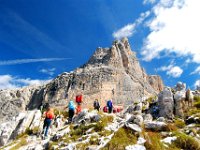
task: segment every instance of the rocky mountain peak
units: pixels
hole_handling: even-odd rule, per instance
[[[84,107],[89,107],[93,106],[94,99],[98,99],[103,107],[108,99],[112,99],[115,105],[121,104],[126,106],[135,102],[139,102],[146,97],[157,94],[158,92],[162,90],[163,86],[162,79],[158,76],[148,76],[140,65],[135,52],[131,50],[131,48],[127,38],[123,38],[122,40],[117,40],[113,42],[110,48],[98,48],[91,57],[88,62],[81,67],[69,73],[65,72],[58,76],[53,80],[47,84],[41,87],[28,87],[23,90],[4,90],[0,92],[0,106],[3,110],[5,109],[9,110],[8,115],[14,107],[15,113],[16,113],[26,109],[32,109],[37,108],[43,103],[48,102],[55,106],[65,106],[70,99],[74,100],[76,95],[82,93],[84,100]],[[5,111],[0,111],[0,116],[3,118],[9,118]],[[20,104],[19,107],[16,105],[14,106],[15,103]]]

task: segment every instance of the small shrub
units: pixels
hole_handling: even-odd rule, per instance
[[[152,102],[153,104],[153,100],[156,99],[156,96],[151,96],[153,97],[149,97],[149,98],[145,100],[151,104]]]
[[[54,110],[54,114],[55,116],[60,115],[60,111],[59,110],[55,108]]]
[[[100,121],[96,123],[98,124],[94,125],[94,130],[97,132],[99,132],[103,130],[108,124],[109,123],[113,122],[113,116],[106,116],[102,117]]]
[[[101,136],[104,136],[105,137],[110,135],[111,134],[113,133],[109,130],[104,130],[98,134]]]
[[[185,134],[183,133],[178,132],[174,133],[177,138],[176,140],[172,142],[175,146],[181,149],[188,150],[200,150],[200,144],[193,138],[192,137]]]
[[[91,136],[89,143],[91,145],[98,145],[99,143],[99,141],[98,136]]]
[[[190,116],[195,114],[200,113],[200,109],[194,108],[190,109],[187,113],[186,116]]]
[[[72,130],[70,134],[71,136],[76,135],[77,136],[84,135],[88,129],[92,128],[93,127],[95,126],[91,124],[92,125],[85,126],[87,125],[81,125],[75,129]]]
[[[40,128],[38,127],[34,127],[32,130],[32,134],[36,135],[40,132]]]
[[[200,102],[200,96],[194,96],[194,101],[196,102]]]
[[[76,145],[76,149],[80,150],[84,150],[88,148],[89,144],[90,143],[80,143]]]
[[[168,131],[169,132],[173,131],[177,131],[177,126],[175,124],[171,123],[169,123],[169,125],[168,123],[166,127],[164,127],[163,131]]]
[[[25,134],[29,135],[33,134],[33,130],[29,128],[28,127],[25,131]]]
[[[51,141],[48,143],[47,150],[54,150],[54,146],[57,146],[59,144],[56,142]]]
[[[176,119],[174,123],[176,127],[180,128],[184,128],[186,126],[184,121],[179,119],[177,119],[177,121]]]
[[[200,109],[200,101],[196,102],[195,101],[194,106],[199,109]]]

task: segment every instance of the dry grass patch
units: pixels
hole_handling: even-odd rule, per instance
[[[146,141],[144,145],[145,146],[147,150],[163,150],[165,149],[164,144],[160,141],[161,139],[161,135],[157,132],[146,132],[144,135],[144,136],[146,140]]]
[[[105,149],[114,150],[124,150],[127,145],[131,145],[136,144],[137,140],[137,138],[132,130],[127,128],[120,128],[114,135],[111,140],[102,150],[107,150]]]
[[[179,132],[175,132],[174,134],[177,138],[176,140],[172,142],[173,144],[174,145],[178,148],[185,150],[200,150],[200,143],[197,141],[192,137],[183,133]]]

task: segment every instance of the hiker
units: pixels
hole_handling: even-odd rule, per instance
[[[62,122],[62,118],[60,114],[60,111],[59,111],[57,116],[56,116],[54,120],[54,125],[55,123],[56,128],[60,128]]]
[[[152,114],[153,118],[157,118],[159,113],[159,109],[157,105],[154,105],[153,108],[152,112],[153,110]]]
[[[54,118],[54,112],[52,108],[50,108],[50,106],[47,102],[46,107],[46,112],[44,112],[43,117],[45,118],[43,128],[42,135],[44,132],[44,137],[45,139],[48,135],[48,131],[52,121]]]
[[[100,107],[100,105],[98,99],[95,99],[93,106],[94,108],[95,109],[99,111]]]
[[[107,102],[108,112],[111,113],[112,113],[113,105],[112,100],[108,100]]]
[[[69,122],[73,122],[72,121],[75,111],[75,106],[73,101],[71,100],[70,99],[68,106],[67,106],[69,110]]]
[[[76,108],[76,112],[77,116],[82,110],[81,105],[81,103],[76,103],[78,104]]]

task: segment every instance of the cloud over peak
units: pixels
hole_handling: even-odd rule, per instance
[[[46,83],[51,81],[49,79],[47,80],[32,79],[28,78],[21,78],[15,77],[11,75],[7,74],[8,75],[0,75],[0,89],[12,89],[22,87],[24,86],[35,85],[37,86],[46,84]]]
[[[159,71],[166,71],[166,73],[169,77],[170,76],[174,78],[177,78],[181,76],[183,72],[183,71],[179,66],[175,66],[173,62],[173,61],[169,64],[171,65],[165,66],[163,66],[157,69]]]
[[[141,13],[139,18],[133,23],[128,24],[121,28],[116,31],[112,34],[114,38],[119,39],[123,38],[124,37],[131,37],[134,33],[136,31],[136,27],[138,26],[149,16],[150,12],[148,11],[144,13]]]
[[[150,32],[146,38],[144,42],[144,47],[143,45],[142,53],[144,60],[149,61],[160,56],[161,53],[174,53],[179,56],[191,56],[193,62],[200,63],[200,47],[199,43],[200,27],[199,29],[200,23],[199,17],[200,9],[199,10],[200,0],[160,0],[152,9],[154,17],[148,22],[147,26],[150,30]]]

